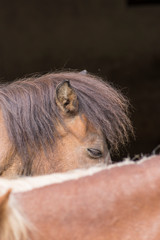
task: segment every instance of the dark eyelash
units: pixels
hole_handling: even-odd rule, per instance
[[[88,148],[87,150],[90,157],[94,158],[98,158],[102,157],[102,152],[100,150],[92,148]]]

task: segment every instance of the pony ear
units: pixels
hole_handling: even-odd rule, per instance
[[[6,193],[0,196],[0,215],[5,211],[9,198],[10,194],[12,190],[10,188]]]
[[[58,106],[64,115],[65,114],[69,115],[72,114],[76,114],[78,111],[78,101],[77,96],[69,81],[66,80],[59,84],[56,89],[56,102]]]

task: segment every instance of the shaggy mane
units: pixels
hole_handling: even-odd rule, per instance
[[[49,146],[53,148],[57,134],[56,129],[57,121],[64,125],[63,120],[57,107],[55,101],[56,88],[59,83],[65,80],[68,80],[74,89],[78,97],[79,103],[79,114],[84,114],[90,122],[94,124],[94,126],[102,131],[110,148],[111,153],[119,150],[120,145],[125,145],[128,140],[130,133],[133,133],[132,125],[128,116],[128,102],[119,91],[115,89],[107,82],[102,81],[102,79],[96,76],[89,74],[82,74],[78,72],[60,72],[58,73],[52,73],[41,76],[37,76],[21,79],[9,84],[4,84],[0,86],[0,107],[2,111],[9,137],[17,152],[21,158],[25,168],[28,168],[28,174],[30,174],[30,169],[32,164],[32,160],[40,148],[47,152],[47,147]]]
[[[8,203],[7,201],[6,206],[2,207],[4,209],[1,209],[0,224],[0,239],[3,240],[29,240],[28,235],[28,233],[35,229],[34,228],[30,222],[28,221],[26,217],[21,210],[13,196],[11,195],[9,198]],[[7,191],[8,191],[8,189],[4,190]]]

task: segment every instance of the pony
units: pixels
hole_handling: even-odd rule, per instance
[[[129,104],[127,99],[117,90],[107,82],[102,81],[102,79],[87,73],[82,73],[74,71],[72,72],[60,72],[50,73],[40,76],[36,75],[9,83],[0,85],[0,175],[10,177],[18,175],[38,175],[47,174],[55,172],[64,172],[71,169],[88,167],[101,162],[108,164],[111,162],[110,153],[116,153],[123,146],[125,146],[133,132],[132,125],[129,116],[128,108]]]
[[[138,162],[126,161],[122,163],[114,164],[107,167],[99,166],[83,170],[74,170],[73,172],[52,174],[48,176],[28,177],[9,180],[2,178],[0,180],[0,240],[55,240],[59,239],[68,240],[73,239],[78,240],[82,239],[87,240],[147,240],[160,240],[160,234],[160,156],[154,156],[142,159]]]

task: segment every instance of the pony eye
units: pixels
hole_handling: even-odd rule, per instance
[[[90,157],[94,158],[98,158],[102,157],[102,152],[100,150],[92,148],[88,148],[87,150]]]

